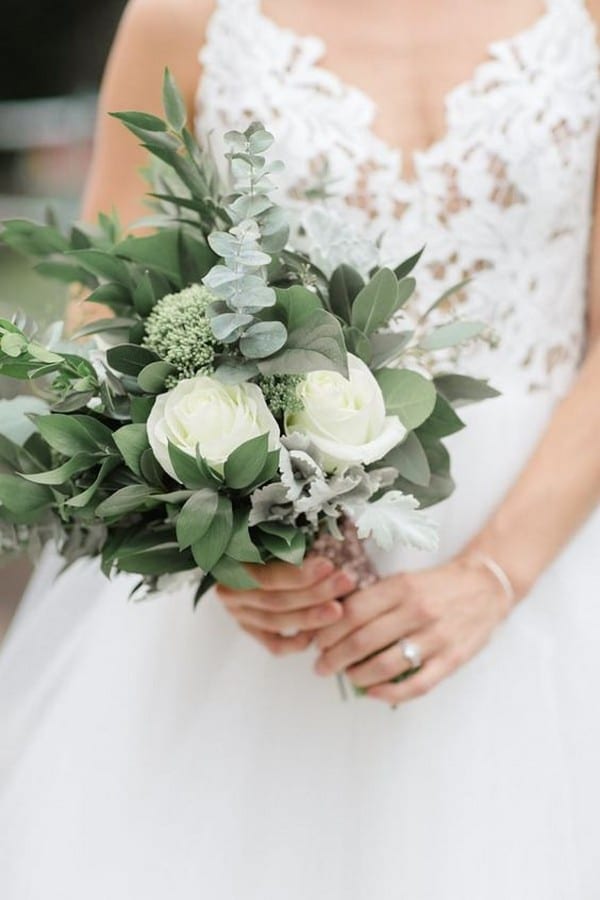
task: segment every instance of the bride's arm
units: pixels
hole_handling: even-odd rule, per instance
[[[442,567],[389,577],[368,591],[355,594],[345,601],[343,619],[316,636],[322,654],[316,665],[317,673],[327,675],[343,670],[373,697],[395,705],[427,692],[472,657],[487,643],[497,624],[509,614],[514,604],[526,597],[538,578],[572,537],[600,501],[600,215],[600,205],[598,201],[593,232],[587,324],[587,352],[574,386],[556,408],[544,435],[517,480],[485,525],[458,557]],[[424,665],[418,673],[398,684],[386,683],[408,667],[396,642],[409,634],[423,652]],[[507,574],[514,589],[514,597],[481,560],[479,553],[495,560]]]
[[[150,212],[144,202],[144,196],[148,189],[140,170],[147,164],[148,156],[134,136],[117,120],[109,116],[110,111],[137,110],[162,115],[161,91],[164,68],[168,66],[174,75],[188,106],[189,119],[193,122],[193,105],[200,74],[198,52],[203,42],[207,22],[214,4],[213,0],[130,0],[121,19],[108,59],[101,87],[92,161],[84,191],[81,214],[84,221],[94,222],[99,212],[116,210],[122,223],[127,226]],[[68,327],[71,331],[87,322],[111,313],[99,305],[83,303],[85,292],[76,292],[72,298],[67,315]]]

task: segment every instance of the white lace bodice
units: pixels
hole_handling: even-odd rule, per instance
[[[218,0],[201,54],[203,76],[198,95],[198,134],[218,145],[223,132],[259,119],[276,135],[275,154],[287,164],[279,185],[308,226],[309,240],[315,215],[324,204],[339,222],[328,239],[339,244],[340,254],[349,228],[380,244],[380,262],[392,265],[427,244],[426,253],[419,267],[419,291],[413,306],[413,315],[427,307],[445,287],[473,275],[472,283],[438,310],[445,322],[452,314],[489,321],[499,337],[496,347],[479,341],[461,351],[460,370],[489,377],[504,390],[544,390],[560,395],[568,388],[581,357],[584,342],[587,261],[600,104],[599,56],[594,24],[583,0],[546,0],[546,10],[534,25],[489,47],[487,60],[446,98],[447,127],[444,135],[423,152],[414,153],[414,178],[403,177],[402,154],[374,134],[375,103],[362,91],[346,84],[320,64],[326,47],[318,37],[297,35],[262,14],[259,0]],[[317,227],[314,247],[327,237]]]

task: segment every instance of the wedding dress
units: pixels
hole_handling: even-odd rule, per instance
[[[312,674],[313,652],[275,659],[238,628],[211,594],[194,613],[188,588],[136,603],[127,599],[135,578],[104,579],[92,562],[81,562],[55,580],[58,562],[49,554],[38,570],[0,656],[0,897],[7,900],[401,900],[597,900],[600,791],[597,756],[600,741],[600,514],[588,521],[482,653],[426,697],[394,710],[361,698],[342,703],[334,680]],[[266,17],[255,0],[220,0],[201,52],[204,74],[198,97],[197,129],[217,145],[223,132],[259,118],[277,135],[276,155],[287,161],[280,188],[305,225],[306,240],[343,256],[355,230],[380,243],[382,261],[394,261],[428,244],[421,266],[417,309],[429,304],[444,287],[473,275],[473,284],[442,311],[488,320],[499,335],[495,345],[480,343],[460,357],[461,371],[490,377],[503,396],[463,411],[469,427],[449,440],[458,490],[433,512],[441,526],[441,546],[438,554],[376,553],[381,573],[436,564],[451,557],[479,529],[516,477],[576,375],[583,351],[587,260],[600,103],[599,58],[593,21],[581,0],[548,0],[543,14],[527,30],[489,46],[487,60],[447,98],[447,133],[414,159],[414,178],[404,177],[401,153],[374,135],[375,103],[323,67],[323,41],[295,34]],[[324,203],[339,224],[328,231],[321,213]]]

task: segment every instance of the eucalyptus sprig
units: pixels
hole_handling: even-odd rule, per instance
[[[284,322],[263,320],[260,313],[276,305],[276,292],[268,283],[266,268],[287,243],[289,229],[284,211],[273,203],[269,195],[275,186],[269,176],[283,168],[283,164],[277,161],[268,162],[263,154],[271,147],[274,137],[256,122],[243,132],[231,131],[224,136],[231,150],[227,155],[230,164],[233,192],[225,208],[232,221],[229,231],[214,232],[208,239],[209,246],[223,260],[204,277],[204,283],[219,299],[213,306],[211,320],[215,337],[226,345],[238,342],[240,355],[247,360],[259,360],[273,355],[285,345],[288,333]]]

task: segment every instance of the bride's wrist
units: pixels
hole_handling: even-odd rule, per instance
[[[494,582],[507,607],[507,611],[511,610],[523,599],[527,596],[536,579],[529,574],[526,574],[520,566],[508,563],[505,556],[497,549],[489,546],[485,543],[472,542],[459,554],[459,558],[462,562],[470,567],[475,567],[485,570],[489,577],[490,582]]]

